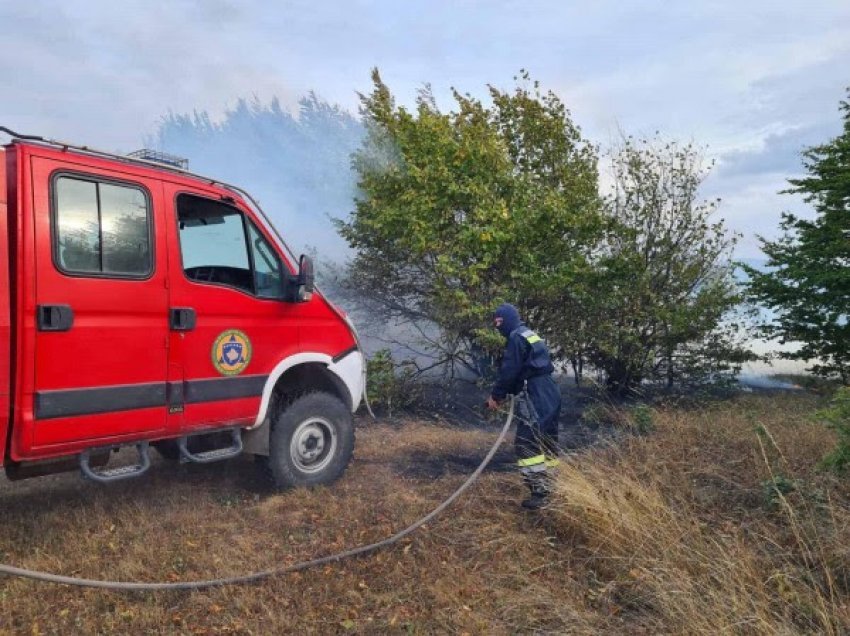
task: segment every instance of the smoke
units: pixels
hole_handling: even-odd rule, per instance
[[[257,198],[285,239],[296,253],[307,252],[317,257],[317,269],[325,291],[348,311],[355,314],[369,351],[388,346],[398,358],[411,357],[427,365],[430,358],[419,349],[422,338],[407,325],[390,324],[355,298],[349,297],[332,282],[345,274],[344,262],[352,255],[349,247],[336,231],[331,218],[347,219],[353,208],[356,191],[356,176],[352,168],[352,153],[362,149],[359,160],[372,162],[379,167],[400,161],[392,145],[377,143],[362,147],[368,131],[358,115],[324,101],[311,92],[299,100],[297,112],[288,112],[275,98],[266,104],[257,99],[241,99],[219,120],[214,120],[205,110],[164,115],[149,144],[163,151],[187,158],[191,171],[242,186]],[[766,379],[767,373],[759,369],[747,369],[741,382],[753,387],[789,384]]]
[[[741,374],[738,378],[739,385],[753,389],[780,390],[802,390],[799,385],[789,381],[767,375],[761,375]]]
[[[294,114],[283,109],[276,98],[268,103],[243,99],[219,121],[214,121],[205,110],[188,114],[170,113],[163,118],[152,142],[160,149],[189,159],[190,171],[240,185],[257,198],[278,229],[296,253],[311,251],[328,261],[341,262],[349,255],[348,247],[335,231],[331,218],[346,218],[352,210],[356,179],[351,168],[351,154],[361,145],[365,132],[359,118],[343,109],[323,101],[312,92],[300,100],[298,112]]]
[[[346,292],[340,283],[346,273],[345,263],[352,254],[347,244],[338,234],[332,222],[333,218],[347,219],[354,206],[356,175],[352,168],[352,154],[361,147],[367,131],[360,119],[348,111],[328,103],[311,93],[299,100],[298,112],[294,114],[283,109],[277,99],[265,104],[256,99],[242,99],[219,121],[214,121],[206,111],[196,111],[190,114],[169,114],[163,118],[151,144],[163,151],[187,158],[192,172],[220,179],[246,188],[258,201],[294,252],[311,254],[317,262],[317,275],[323,291],[354,317],[368,352],[387,347],[399,358],[416,357],[403,343],[417,339],[407,326],[390,324],[359,299]],[[397,160],[391,148],[378,144],[359,159],[380,165]]]

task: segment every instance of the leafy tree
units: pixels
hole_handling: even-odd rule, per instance
[[[697,192],[708,171],[697,148],[690,144],[666,143],[659,139],[637,140],[628,137],[612,158],[612,192],[605,200],[605,212],[610,224],[597,266],[590,279],[596,302],[586,308],[596,326],[590,360],[605,371],[610,389],[620,393],[629,391],[645,379],[663,378],[669,387],[678,381],[716,376],[736,369],[734,363],[747,357],[734,336],[740,325],[727,319],[739,300],[730,256],[736,239],[727,232],[722,220],[711,221],[719,201],[700,200]]]
[[[494,330],[486,329],[494,304],[504,300],[515,302],[541,332],[547,335],[563,333],[563,301],[585,273],[601,227],[598,205],[595,149],[583,139],[562,102],[552,92],[542,93],[536,83],[506,92],[490,87],[491,105],[454,91],[455,110],[447,113],[440,111],[428,86],[421,91],[414,112],[397,105],[375,69],[372,93],[361,97],[368,138],[353,160],[360,192],[350,221],[338,221],[338,230],[356,251],[346,283],[368,306],[385,317],[406,323],[438,360],[477,369],[476,354],[502,344]]]
[[[765,335],[782,343],[791,342],[802,343],[797,351],[779,353],[784,358],[816,362],[810,370],[819,375],[840,378],[844,384],[850,383],[850,325],[847,320],[850,309],[850,102],[842,101],[840,105],[844,121],[842,134],[825,144],[808,149],[803,154],[803,164],[808,174],[804,178],[788,180],[793,187],[785,192],[800,193],[815,209],[816,217],[810,221],[785,212],[780,225],[783,235],[773,242],[761,237],[762,249],[768,258],[765,272],[751,267],[745,268],[750,277],[749,290],[752,298],[775,312],[775,319],[762,327]]]

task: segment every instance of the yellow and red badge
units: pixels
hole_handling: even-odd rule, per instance
[[[211,351],[213,366],[223,375],[230,376],[239,374],[246,368],[250,361],[252,353],[251,343],[247,335],[239,330],[231,329],[223,332],[216,338]]]

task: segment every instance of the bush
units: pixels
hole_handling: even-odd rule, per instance
[[[841,386],[840,382],[812,374],[802,373],[780,373],[770,375],[768,379],[789,383],[803,389],[822,395],[830,395]]]
[[[626,411],[620,407],[601,401],[590,404],[584,409],[581,416],[583,424],[591,428],[597,428],[601,426],[609,426],[615,428],[630,428]]]
[[[601,402],[597,402],[585,408],[582,414],[582,422],[587,426],[594,428],[601,426],[609,426],[627,430],[641,435],[649,433],[654,429],[654,410],[646,404],[640,403],[627,407],[614,405]]]
[[[639,434],[646,434],[652,431],[654,427],[653,411],[647,404],[637,404],[630,409],[630,420],[633,427]]]
[[[394,359],[389,349],[381,349],[368,359],[367,366],[367,391],[371,404],[375,407],[383,409],[391,416],[393,409],[403,410],[412,406],[419,398],[421,394],[421,388],[416,381],[416,374],[414,365],[408,360],[397,363]]]
[[[784,496],[797,490],[797,485],[795,481],[781,474],[776,474],[761,482],[764,501],[770,507],[776,507]]]
[[[821,466],[839,473],[844,473],[850,465],[850,387],[841,387],[834,395],[828,408],[818,411],[817,417],[824,422],[837,433],[838,438],[836,446],[833,451],[826,455],[821,462]]]

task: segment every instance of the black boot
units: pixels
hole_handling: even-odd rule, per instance
[[[544,507],[548,502],[548,493],[535,493],[533,492],[530,497],[524,499],[521,503],[523,508],[531,510],[538,510]]]
[[[531,510],[537,510],[543,508],[547,503],[550,492],[545,473],[538,473],[531,477],[526,477],[525,481],[529,488],[531,495],[521,502],[522,507]]]

